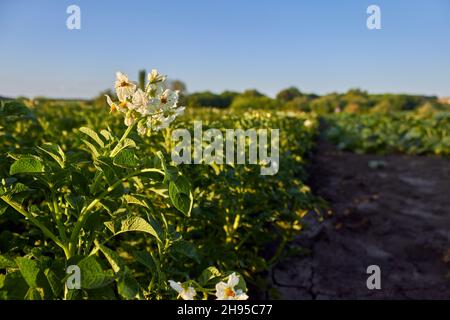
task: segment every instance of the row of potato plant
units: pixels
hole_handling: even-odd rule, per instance
[[[120,91],[127,79],[125,75],[118,75],[118,102],[108,101],[114,113],[82,103],[47,103],[37,106],[32,100],[26,106],[15,101],[3,102],[0,107],[0,299],[200,299],[247,299],[246,282],[260,287],[265,285],[258,275],[276,262],[282,254],[284,245],[303,229],[302,218],[308,211],[318,212],[320,204],[306,184],[306,160],[317,131],[317,122],[315,116],[299,113],[270,113],[257,111],[237,114],[204,110],[189,112],[179,120],[169,125],[179,114],[175,93],[163,90],[164,79],[153,73],[149,75],[149,83],[156,81],[149,91],[138,92],[131,81],[127,92]],[[274,176],[261,176],[259,165],[174,165],[170,158],[172,129],[181,128],[192,129],[192,120],[203,120],[204,128],[280,128],[280,171]],[[66,284],[68,266],[77,265],[81,271],[81,289],[69,289]],[[172,101],[166,112],[164,101]],[[137,94],[143,101],[133,100]]]

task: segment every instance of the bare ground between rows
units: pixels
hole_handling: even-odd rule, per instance
[[[291,246],[304,248],[303,253],[287,257],[271,270],[272,285],[279,294],[278,298],[291,299],[450,299],[450,159],[425,156],[393,155],[386,156],[374,155],[361,155],[340,151],[324,140],[319,140],[316,152],[312,160],[311,181],[315,193],[329,202],[331,212],[322,223],[317,223],[313,217],[308,217],[310,227],[293,242]],[[369,290],[366,285],[367,276],[366,269],[368,265],[378,265],[381,269],[381,290]],[[380,168],[371,168],[368,163],[377,160]]]

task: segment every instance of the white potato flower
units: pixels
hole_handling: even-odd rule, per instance
[[[179,97],[179,95],[178,91],[174,91],[169,89],[166,89],[161,95],[157,97],[155,102],[156,108],[162,112],[166,117],[173,114],[177,116],[181,114],[184,110],[184,107],[178,107],[177,105]]]
[[[156,69],[152,69],[150,73],[148,75],[148,80],[150,84],[155,84],[159,82],[163,82],[166,80],[166,76],[159,73]]]
[[[145,110],[148,104],[149,100],[145,92],[140,89],[137,89],[133,94],[131,99],[131,103],[127,103],[127,108],[130,110],[136,110],[139,112],[137,113],[142,113],[142,110]]]
[[[118,109],[118,105],[113,102],[112,99],[108,96],[110,95],[105,95],[105,96],[107,100],[107,102],[110,107],[110,112],[116,111]]]
[[[129,126],[134,125],[138,120],[138,126],[137,130],[140,135],[149,134],[151,130],[157,131],[166,128],[180,115],[184,112],[184,107],[178,106],[179,95],[178,91],[174,91],[166,88],[165,84],[166,76],[159,74],[157,70],[153,69],[149,76],[149,82],[144,91],[131,82],[125,74],[117,71],[115,87],[119,102],[115,102],[106,94],[107,103],[110,107],[112,112],[117,110],[125,115],[125,125]]]
[[[160,124],[156,126],[155,129],[157,131],[167,128],[175,119],[176,117],[175,115],[171,115],[167,117],[165,117],[161,115],[158,119],[159,123]]]
[[[227,283],[223,282],[220,282],[216,284],[216,294],[217,300],[246,300],[248,299],[248,295],[244,293],[241,289],[237,289],[237,291],[235,288],[239,282],[239,277],[233,272],[228,278],[228,279]]]
[[[175,107],[178,101],[178,97],[179,97],[178,91],[174,91],[169,89],[166,89],[162,94],[157,97],[157,102],[162,110],[169,110]]]
[[[169,284],[171,288],[175,290],[183,300],[193,300],[196,295],[196,292],[194,288],[189,286],[187,289],[183,288],[182,284],[180,282],[176,282],[172,280],[169,280]]]
[[[117,72],[116,75],[115,89],[118,98],[120,102],[126,101],[127,98],[132,96],[136,88],[136,86],[134,83],[130,82],[127,76],[121,72]]]

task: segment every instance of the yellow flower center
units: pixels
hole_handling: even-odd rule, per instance
[[[230,288],[227,288],[224,290],[225,296],[230,297],[234,297],[235,295],[234,291]]]
[[[160,100],[162,104],[166,104],[168,100],[167,97],[163,96],[163,98],[162,96]]]
[[[121,102],[119,105],[119,107],[124,108],[126,107],[127,103],[128,102]]]
[[[128,82],[124,81],[122,81],[119,86],[120,87],[126,87],[130,84]]]

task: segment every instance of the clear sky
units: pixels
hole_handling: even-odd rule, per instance
[[[291,0],[152,0],[146,1],[124,0],[120,1],[90,0],[0,0],[0,95],[12,96],[91,97],[112,86],[116,71],[121,70],[136,80],[138,70],[156,68],[170,77],[183,80],[191,91],[211,90],[216,92],[254,88],[272,96],[281,89],[293,85],[306,92],[325,93],[358,87],[373,92],[398,92],[450,96],[450,0],[313,0],[307,1]],[[366,26],[367,6],[375,3],[381,7],[382,30],[368,30]],[[81,30],[67,30],[66,25],[66,7],[76,3],[81,9]]]

